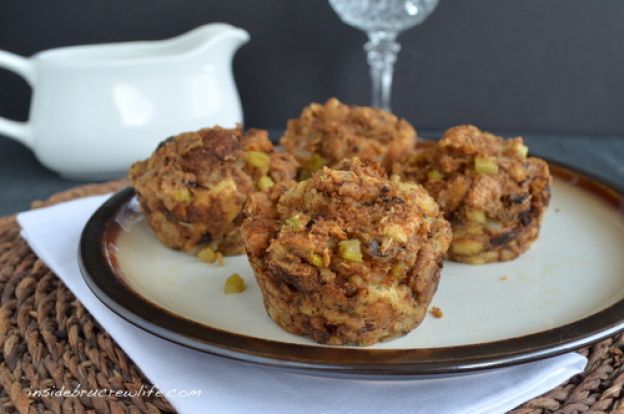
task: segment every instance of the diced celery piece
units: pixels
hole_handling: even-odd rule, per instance
[[[513,148],[522,158],[526,158],[529,150],[527,146],[519,143],[516,143]]]
[[[444,179],[444,175],[439,171],[434,169],[427,172],[427,176],[429,181],[439,181]]]
[[[225,282],[224,289],[225,294],[233,293],[240,293],[245,291],[246,287],[244,279],[237,273],[234,273],[228,277]]]
[[[327,160],[318,154],[314,153],[304,164],[304,169],[310,172],[314,172],[320,169],[329,162]]]
[[[485,174],[493,175],[498,173],[498,166],[494,160],[486,158],[478,157],[475,160],[475,169],[478,173]]]
[[[320,255],[315,253],[311,253],[309,256],[309,262],[313,265],[320,268],[324,267],[324,265],[322,257]]]
[[[192,201],[192,194],[188,188],[182,188],[175,191],[174,196],[175,201],[179,202],[183,202],[187,203]]]
[[[393,263],[390,270],[390,274],[392,278],[397,279],[402,279],[406,276],[407,270],[407,266],[403,263]]]
[[[344,259],[355,262],[362,262],[362,255],[360,247],[360,240],[356,239],[351,239],[339,242],[339,256]]]
[[[300,231],[304,229],[306,224],[305,219],[298,214],[297,214],[287,218],[284,222],[284,226],[290,230],[293,231]]]
[[[237,191],[237,186],[236,184],[232,178],[228,178],[219,182],[215,185],[210,188],[210,193],[217,194],[228,192],[232,192]]]
[[[197,254],[198,258],[204,262],[211,263],[215,262],[217,256],[215,252],[212,248],[208,247],[206,247],[202,249]]]
[[[274,185],[274,181],[268,176],[264,175],[258,179],[257,186],[259,190],[264,191],[268,190],[270,188]]]
[[[269,170],[270,161],[270,156],[266,153],[259,151],[246,151],[243,157],[246,163],[261,170],[264,175]]]
[[[468,220],[473,222],[480,223],[485,223],[486,221],[486,216],[484,210],[470,209],[466,211],[466,216]]]
[[[384,229],[384,235],[392,239],[397,242],[402,243],[406,243],[408,238],[406,234],[400,226],[396,224],[388,224]]]

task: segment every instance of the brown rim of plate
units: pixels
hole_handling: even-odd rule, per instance
[[[94,213],[83,230],[79,248],[79,262],[82,275],[95,296],[114,312],[141,329],[178,344],[204,352],[236,360],[275,366],[354,374],[424,376],[435,374],[457,374],[471,371],[503,367],[541,359],[576,350],[609,337],[624,330],[624,299],[603,310],[572,323],[533,334],[497,341],[450,347],[410,349],[379,349],[334,347],[295,344],[247,336],[218,329],[176,315],[147,300],[129,288],[115,270],[106,245],[117,225],[113,220],[117,213],[135,194],[129,186],[115,194]],[[600,179],[548,160],[553,175],[580,187],[605,201],[624,216],[624,192]]]

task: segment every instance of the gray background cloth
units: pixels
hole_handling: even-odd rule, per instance
[[[440,0],[438,8],[423,25],[405,32],[400,38],[403,47],[397,63],[393,110],[421,130],[444,129],[456,124],[469,122],[490,130],[624,135],[624,0]],[[49,48],[75,44],[167,38],[208,22],[225,21],[250,31],[252,41],[240,50],[235,60],[235,71],[248,126],[281,127],[311,101],[323,101],[334,95],[350,103],[368,104],[370,85],[363,47],[365,34],[339,21],[326,0],[182,0],[113,0],[101,1],[56,0],[52,1],[0,1],[0,48],[25,55]],[[0,70],[0,114],[23,120],[28,115],[29,88],[16,76]]]
[[[529,134],[525,138],[532,152],[582,169],[611,182],[624,191],[624,138],[614,136],[589,136]],[[31,201],[44,198],[55,192],[82,184],[78,182],[65,180],[38,164],[30,151],[21,145],[9,140],[0,140],[0,212],[1,216],[28,209]],[[279,131],[273,130],[270,135],[275,139],[280,136]],[[439,136],[439,132],[420,134],[429,137]]]

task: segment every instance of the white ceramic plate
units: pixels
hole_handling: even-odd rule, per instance
[[[551,204],[546,214],[539,239],[529,251],[515,261],[475,266],[446,261],[434,303],[445,315],[438,319],[429,314],[420,326],[406,336],[366,348],[322,346],[308,339],[285,332],[266,315],[258,286],[245,256],[226,258],[224,267],[202,263],[195,257],[166,248],[157,240],[140,213],[129,189],[117,195],[95,214],[83,235],[81,259],[84,276],[98,297],[116,312],[150,332],[197,349],[239,359],[280,365],[374,373],[422,374],[458,372],[524,362],[577,348],[613,334],[623,327],[624,311],[624,196],[581,173],[551,164],[554,175]],[[235,271],[246,280],[247,290],[240,294],[223,294],[224,280]]]

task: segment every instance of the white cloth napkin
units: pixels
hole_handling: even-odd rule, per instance
[[[574,353],[522,365],[461,376],[420,380],[376,380],[329,378],[228,360],[191,350],[159,338],[136,328],[106,308],[91,292],[81,277],[77,262],[77,247],[82,229],[89,217],[108,196],[86,198],[19,214],[18,219],[24,237],[37,255],[57,274],[94,317],[110,334],[144,373],[149,380],[163,391],[173,406],[181,413],[291,413],[295,411],[302,414],[375,412],[380,413],[502,413],[557,386],[585,368],[586,358]],[[183,396],[181,391],[202,390],[199,397]]]

